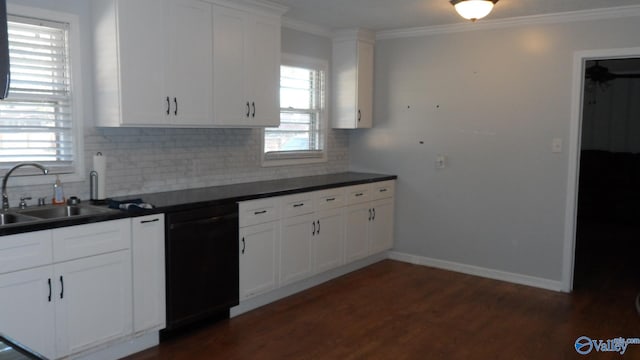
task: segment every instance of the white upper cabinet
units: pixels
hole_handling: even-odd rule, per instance
[[[254,13],[241,9],[215,5],[213,11],[213,47],[214,55],[213,68],[214,90],[214,123],[219,126],[258,127],[279,126],[279,79],[281,38],[281,12],[274,14]]]
[[[336,33],[333,42],[333,89],[334,93],[333,110],[333,127],[346,129],[371,128],[373,123],[373,105],[374,35],[370,32],[363,30],[346,30]]]
[[[165,0],[165,16],[167,47],[166,59],[168,63],[166,96],[169,96],[169,104],[165,109],[169,109],[169,114],[165,117],[171,125],[212,125],[212,98],[213,94],[212,69],[213,55],[211,38],[212,34],[212,5],[201,1],[193,0]]]
[[[279,83],[281,15],[285,8],[262,1],[252,1],[251,4],[213,0],[92,0],[94,35],[96,125],[108,127],[131,126],[180,127],[247,126],[270,126],[279,124]]]
[[[94,29],[96,122],[98,126],[189,126],[212,124],[212,44],[212,4],[197,0],[93,0]]]

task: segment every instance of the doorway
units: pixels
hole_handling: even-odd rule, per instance
[[[616,58],[596,57],[584,60],[582,79],[582,96],[581,123],[579,137],[579,155],[576,222],[573,279],[573,290],[577,292],[608,292],[633,299],[640,289],[639,272],[637,257],[640,252],[640,192],[638,188],[640,181],[640,56]]]

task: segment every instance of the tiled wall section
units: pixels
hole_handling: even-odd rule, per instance
[[[85,141],[86,175],[91,169],[93,155],[99,151],[107,156],[107,196],[115,196],[219,185],[348,171],[348,130],[331,130],[328,135],[328,162],[319,164],[279,167],[260,167],[259,151],[261,130],[256,129],[154,129],[90,128],[85,130]],[[46,196],[49,204],[52,193],[52,185],[11,187],[9,193],[12,206],[17,206],[20,196],[28,195],[34,198]],[[64,183],[66,197],[74,195],[86,200],[89,196],[88,174],[84,182]],[[12,183],[20,181],[12,178]]]

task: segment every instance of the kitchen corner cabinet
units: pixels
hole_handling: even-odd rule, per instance
[[[132,245],[133,300],[133,332],[137,333],[143,331],[164,329],[166,325],[165,269],[165,219],[164,214],[155,214],[131,219]]]
[[[212,4],[196,0],[92,0],[92,8],[94,29],[95,88],[96,125],[101,126],[151,126],[172,127],[212,125],[212,63],[213,59],[212,40]]]
[[[131,266],[129,219],[125,219],[8,236],[0,237],[0,258],[7,259],[9,265],[0,269],[0,332],[11,334],[18,341],[52,359],[68,356],[130,334],[132,329]],[[24,258],[24,262],[12,261]]]
[[[393,245],[394,203],[395,181],[385,181],[366,185],[351,186],[347,190],[346,227],[345,256],[346,262],[354,261],[370,255],[391,249]]]
[[[374,59],[374,36],[371,32],[363,30],[350,30],[337,32],[333,40],[333,89],[334,93],[333,110],[333,127],[345,129],[372,128],[373,124],[373,93]]]
[[[280,236],[279,221],[279,208],[277,199],[270,198],[239,203],[239,220],[240,224],[239,235],[239,253],[240,301],[275,289],[278,285],[278,275],[277,271],[278,257],[278,241]]]
[[[213,93],[214,115],[214,123],[218,126],[243,127],[255,127],[278,126],[280,122],[279,101],[279,85],[281,37],[281,14],[259,14],[224,6],[213,5],[213,70],[214,88]]]

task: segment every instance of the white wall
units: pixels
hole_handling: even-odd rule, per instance
[[[640,47],[640,22],[637,17],[550,25],[515,26],[510,28],[381,40],[376,43],[375,72],[375,129],[352,132],[350,139],[351,169],[398,174],[396,233],[396,250],[404,253],[554,281],[561,281],[568,166],[567,148],[562,154],[551,153],[552,138],[559,137],[568,145],[571,109],[573,58],[575,50]],[[434,169],[436,154],[448,155],[448,168],[440,170]]]
[[[328,131],[328,162],[310,165],[262,168],[260,164],[260,131],[256,129],[143,129],[95,128],[93,118],[93,79],[92,31],[90,15],[90,2],[85,0],[8,0],[14,4],[44,8],[79,15],[82,50],[80,56],[83,75],[82,83],[84,90],[84,118],[78,120],[84,123],[84,140],[86,165],[85,174],[90,171],[93,155],[99,151],[108,157],[107,196],[113,196],[217,185],[348,171],[348,133],[344,131]],[[331,61],[331,40],[291,30],[282,29],[282,51],[293,54],[317,57]],[[17,206],[19,196],[29,195],[34,198],[44,196],[51,198],[52,190],[51,185],[22,186],[20,177],[12,177],[9,183],[10,204]],[[87,179],[81,182],[65,183],[65,192],[67,196],[75,195],[85,199],[89,197],[89,184]],[[56,180],[52,176],[51,184]]]

